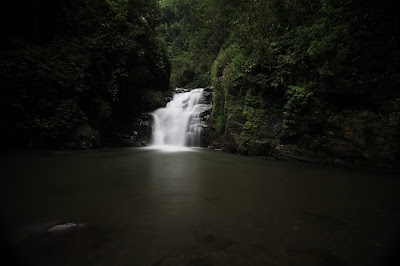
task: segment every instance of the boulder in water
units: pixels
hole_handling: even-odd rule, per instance
[[[87,226],[86,224],[70,222],[69,223],[57,224],[50,227],[47,230],[48,233],[59,233],[70,232],[72,231],[85,229]]]

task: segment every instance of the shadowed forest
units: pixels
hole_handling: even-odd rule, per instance
[[[0,261],[6,265],[70,266],[74,265],[149,265],[156,266],[267,265],[300,266],[399,265],[400,215],[399,203],[400,135],[400,35],[398,11],[394,0],[45,0],[25,0],[2,2],[0,42]]]
[[[24,7],[14,3],[8,10],[12,17],[2,35],[1,48],[1,86],[3,90],[1,100],[3,147],[82,148],[109,146],[143,146],[148,144],[150,119],[146,113],[165,105],[175,87],[195,88],[213,86],[213,106],[206,146],[241,154],[259,155],[285,159],[366,166],[395,167],[399,159],[399,27],[393,1],[324,0],[284,1],[168,0],[158,1],[130,0],[112,1],[104,0],[64,1],[28,1]]]

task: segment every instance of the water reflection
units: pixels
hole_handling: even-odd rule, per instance
[[[169,214],[180,215],[184,214],[190,216],[196,211],[196,198],[199,193],[198,189],[201,185],[201,179],[198,178],[201,173],[199,162],[193,158],[193,154],[185,152],[175,153],[172,154],[159,152],[155,151],[150,158],[150,190],[151,196],[158,200],[156,207],[164,216],[169,216]]]
[[[216,265],[287,265],[288,261],[294,265],[309,265],[297,258],[331,259],[327,254],[350,265],[373,265],[382,253],[382,247],[389,246],[400,222],[400,212],[398,206],[400,181],[395,174],[385,174],[380,172],[330,168],[323,166],[290,163],[228,154],[201,149],[195,149],[190,152],[164,152],[148,149],[110,149],[98,151],[57,153],[41,152],[10,154],[0,160],[2,173],[0,198],[3,228],[12,233],[13,241],[20,244],[23,239],[31,239],[27,247],[34,248],[39,238],[32,237],[46,225],[56,222],[86,222],[93,231],[88,235],[91,245],[73,255],[70,248],[60,248],[56,253],[67,260],[60,264],[50,258],[53,253],[47,251],[36,257],[38,265],[76,265],[76,261],[83,265],[188,265],[196,263],[199,258]],[[85,239],[76,238],[77,243],[85,243]],[[79,250],[78,244],[73,250]]]
[[[151,150],[155,150],[161,152],[190,152],[197,151],[195,150],[197,149],[184,146],[168,145],[154,145],[146,147],[140,148],[137,149]]]

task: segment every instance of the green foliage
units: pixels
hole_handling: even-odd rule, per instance
[[[51,143],[52,139],[66,137],[76,128],[87,123],[95,129],[106,129],[115,117],[115,110],[122,111],[127,116],[132,112],[143,111],[150,107],[158,107],[163,101],[160,90],[166,90],[169,85],[170,66],[164,41],[158,37],[155,27],[159,24],[161,14],[157,0],[121,0],[117,1],[105,0],[79,1],[66,1],[59,24],[59,32],[48,41],[27,42],[20,46],[12,56],[1,61],[1,75],[3,84],[7,87],[6,96],[11,101],[6,108],[14,111],[17,130],[33,138],[38,137]]]
[[[225,130],[225,117],[222,115],[216,116],[216,118],[214,114],[213,122],[213,126],[215,130],[218,134],[222,134]]]
[[[143,110],[152,111],[166,104],[163,96],[161,92],[161,91],[156,90],[152,89],[144,89],[146,90],[141,90],[140,95],[139,102],[142,106],[141,109]]]
[[[41,114],[37,114],[27,113],[25,116],[25,120],[17,123],[17,129],[24,131],[29,131],[34,134],[39,136],[43,139],[55,139],[63,136],[79,125],[88,121],[86,116],[72,99],[59,101],[56,105],[42,102],[42,106],[37,108],[44,109],[45,113]],[[46,110],[51,109],[51,113]],[[43,106],[44,103],[48,106]]]
[[[301,114],[302,116],[306,113],[306,109],[310,106],[310,99],[314,94],[309,88],[305,87],[293,86],[289,86],[289,88],[286,92],[287,97],[287,101],[284,107],[284,123],[283,128],[286,129],[292,124],[295,124],[297,115]]]
[[[162,20],[162,24],[158,29],[160,35],[164,38],[168,45],[169,56],[172,62],[171,85],[181,87],[204,87],[211,85],[210,76],[210,68],[220,49],[230,34],[230,30],[232,26],[232,16],[234,13],[230,1],[222,0],[217,1],[183,0],[174,1],[162,0],[161,7],[163,16]]]
[[[238,144],[238,153],[248,153],[248,144],[250,140],[256,140],[259,136],[260,130],[266,122],[264,119],[267,112],[266,108],[263,103],[263,99],[258,95],[254,95],[255,91],[251,89],[248,89],[245,97],[243,113],[246,119],[246,121],[243,126],[239,139]]]
[[[358,72],[356,65],[359,41],[363,33],[363,16],[352,9],[349,1],[343,0],[321,1],[317,0],[289,1],[268,0],[270,1],[235,1],[226,4],[225,10],[230,10],[231,14],[227,23],[232,32],[226,38],[211,68],[211,79],[215,94],[212,119],[213,123],[218,119],[218,125],[225,121],[224,126],[219,126],[217,130],[224,128],[222,133],[234,126],[230,97],[243,98],[242,109],[245,116],[244,121],[235,120],[243,125],[237,142],[239,152],[246,152],[248,143],[259,138],[260,128],[264,128],[271,119],[266,117],[266,110],[273,110],[264,103],[269,102],[276,106],[280,105],[281,114],[276,115],[284,119],[282,127],[286,136],[291,136],[291,141],[296,141],[295,137],[300,138],[302,134],[295,133],[323,134],[319,131],[321,118],[326,116],[326,90],[335,89],[332,79],[350,71],[354,77]],[[315,141],[314,146],[322,145],[323,141]],[[222,120],[220,116],[226,116],[228,120]]]
[[[245,105],[248,106],[255,108],[259,108],[263,106],[263,98],[258,95],[254,95],[254,90],[248,89],[245,98]]]
[[[112,108],[110,102],[102,98],[96,98],[95,101],[96,108],[96,112],[98,116],[98,119],[103,120],[107,120],[111,118],[112,116]]]
[[[397,88],[399,78],[395,58],[389,65],[383,58],[381,70],[373,74],[366,70],[381,67],[364,61],[369,50],[376,55],[370,59],[384,55],[375,42],[384,36],[392,55],[398,52],[393,37],[396,31],[386,28],[390,21],[396,21],[392,11],[388,20],[382,6],[382,15],[374,14],[374,22],[366,12],[373,6],[369,0],[361,5],[355,0],[256,0],[252,1],[234,0],[162,0],[162,25],[157,29],[166,41],[172,64],[171,82],[176,86],[202,86],[210,82],[214,88],[213,107],[211,118],[213,132],[223,148],[236,152],[244,153],[256,150],[257,145],[265,150],[275,147],[276,143],[288,144],[299,149],[328,150],[335,144],[341,149],[329,151],[339,155],[346,143],[339,131],[346,131],[356,137],[351,138],[353,151],[364,145],[362,136],[370,129],[361,130],[361,123],[366,122],[364,118],[352,119],[351,114],[357,108],[363,108],[371,104],[383,90],[388,90],[386,102]],[[343,105],[352,110],[339,119],[338,114]],[[389,116],[397,104],[391,101],[384,117]],[[349,121],[348,129],[343,127],[345,120]],[[366,40],[374,40],[373,44],[366,45]],[[396,116],[393,111],[390,115],[393,122]],[[349,99],[342,102],[341,95]],[[382,141],[392,138],[380,137]],[[343,138],[337,143],[333,142],[339,138]]]
[[[234,80],[234,76],[236,76],[235,68],[232,65],[232,60],[236,52],[238,51],[236,47],[233,46],[226,49],[222,49],[218,55],[211,68],[211,80],[214,87],[213,106],[211,117],[213,122],[213,126],[216,131],[220,133],[224,133],[227,120],[226,118],[228,115],[228,108],[231,107],[229,94],[228,89],[235,88]]]

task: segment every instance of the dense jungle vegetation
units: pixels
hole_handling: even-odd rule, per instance
[[[166,41],[172,65],[171,83],[175,86],[191,87],[212,85],[214,89],[211,138],[212,146],[243,154],[267,155],[296,160],[365,164],[395,165],[399,158],[399,60],[399,28],[393,1],[315,0],[281,0],[229,1],[163,0],[162,4],[162,24],[158,29]]]
[[[30,1],[23,9],[15,3],[10,9],[15,19],[7,23],[18,26],[5,29],[1,44],[2,127],[7,136],[2,145],[12,140],[24,146],[91,147],[107,142],[116,130],[129,128],[130,132],[137,129],[127,126],[137,123],[142,114],[165,104],[165,97],[172,87],[213,87],[214,92],[209,139],[210,146],[242,154],[264,155],[297,160],[389,166],[396,165],[400,157],[399,141],[400,123],[399,62],[399,25],[393,1],[327,0],[133,0],[65,0],[61,1]]]
[[[12,20],[6,23],[11,26],[5,29],[1,43],[1,81],[2,133],[7,135],[2,141],[2,146],[11,145],[28,145],[32,147],[60,147],[77,148],[94,147],[104,141],[116,127],[127,127],[134,123],[140,112],[149,111],[165,103],[161,92],[169,89],[170,65],[163,42],[156,33],[155,27],[159,25],[160,11],[158,2],[154,0],[123,0],[119,1],[105,0],[64,0],[62,1],[27,1],[22,4],[16,3],[4,10],[9,13]]]

